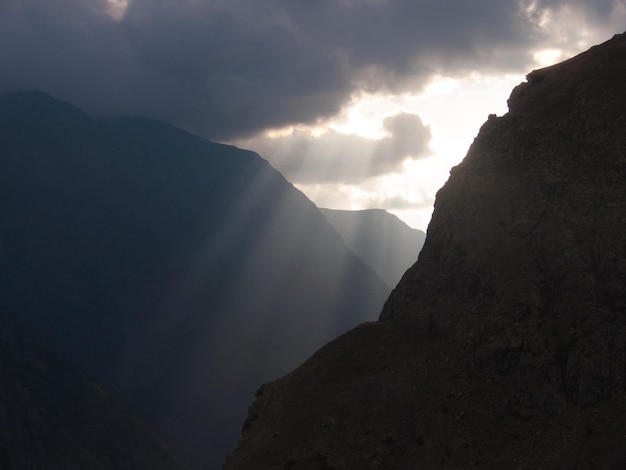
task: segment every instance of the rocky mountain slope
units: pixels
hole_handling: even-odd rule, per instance
[[[379,274],[388,285],[392,287],[396,286],[407,269],[416,261],[425,239],[426,233],[410,227],[396,216],[381,209],[355,210],[337,210],[320,208],[321,212],[339,233],[348,247]]]
[[[416,468],[614,469],[626,467],[626,171],[626,33],[560,64],[533,72],[511,94],[508,113],[502,117],[490,116],[461,164],[452,170],[448,183],[439,191],[423,251],[386,302],[379,322],[360,326],[320,350],[301,367],[258,391],[238,447],[227,463],[226,469],[273,468],[307,469]]]
[[[259,384],[285,374],[323,344],[361,322],[376,318],[390,290],[375,272],[354,255],[314,205],[256,154],[225,145],[215,144],[160,122],[136,118],[93,120],[74,107],[37,92],[0,95],[0,302],[40,345],[77,363],[107,384],[203,467],[219,468],[227,452],[234,448],[249,401]]]

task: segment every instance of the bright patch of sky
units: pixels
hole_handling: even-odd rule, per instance
[[[129,0],[106,0],[107,6],[107,14],[117,21],[122,20],[128,8],[129,4]]]
[[[399,112],[416,114],[431,128],[432,138],[429,144],[432,153],[427,158],[405,159],[399,171],[370,178],[355,185],[342,183],[320,184],[295,184],[320,207],[355,210],[376,207],[383,208],[397,215],[412,227],[425,230],[431,216],[435,193],[447,180],[450,169],[461,161],[482,124],[490,114],[502,115],[508,111],[506,101],[513,87],[524,81],[524,76],[508,75],[500,77],[488,77],[475,74],[464,78],[438,77],[431,82],[422,93],[414,95],[361,95],[336,119],[327,124],[328,128],[347,134],[354,134],[372,139],[379,139],[386,135],[382,125],[384,118]],[[317,127],[317,136],[324,132]]]
[[[307,128],[318,139],[330,131],[370,139],[381,139],[388,135],[383,125],[384,118],[401,113],[407,113],[418,116],[430,129],[432,137],[428,144],[431,154],[407,158],[392,172],[363,179],[356,184],[348,182],[308,183],[295,181],[295,185],[320,207],[355,210],[370,208],[383,208],[396,215],[415,228],[426,230],[431,217],[436,193],[447,180],[451,168],[461,162],[482,125],[490,114],[501,116],[508,112],[507,100],[513,88],[525,80],[525,74],[484,75],[474,73],[461,77],[434,77],[421,92],[414,94],[360,94],[333,119],[314,127],[294,127],[269,134],[276,138],[287,136],[296,129],[302,131]],[[563,61],[607,39],[607,33],[616,25],[592,29],[587,26],[580,10],[565,6],[556,12],[548,12],[538,19],[538,24],[552,38],[551,47],[540,48],[532,54],[537,69]],[[623,15],[626,11],[624,2],[615,2],[614,9]],[[264,156],[281,171],[280,162],[273,161],[271,153]],[[246,140],[254,150],[255,141]]]

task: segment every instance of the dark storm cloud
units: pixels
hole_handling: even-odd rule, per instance
[[[245,145],[258,151],[292,182],[305,184],[318,183],[351,183],[372,177],[399,171],[403,162],[408,158],[421,158],[430,155],[429,143],[431,139],[431,132],[429,126],[423,124],[418,115],[405,113],[401,113],[384,118],[383,127],[388,135],[380,139],[370,139],[352,134],[345,134],[331,130],[317,137],[308,131],[294,131],[289,135],[273,139],[261,138],[249,140]]]
[[[539,0],[533,14],[526,13],[531,1],[403,0],[129,0],[126,14],[118,21],[106,13],[111,10],[106,0],[3,0],[0,5],[0,91],[35,88],[73,102],[96,114],[140,114],[162,119],[214,139],[228,139],[253,134],[261,130],[296,123],[313,123],[336,114],[356,90],[418,90],[433,73],[453,74],[471,70],[489,71],[526,70],[530,61],[530,47],[545,39],[535,21],[541,8],[557,8],[561,1]],[[593,3],[595,18],[603,19],[613,10],[609,0]],[[581,8],[592,9],[580,1]]]

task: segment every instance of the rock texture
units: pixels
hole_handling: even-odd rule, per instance
[[[348,247],[358,256],[377,272],[386,283],[392,287],[396,286],[402,276],[415,261],[424,243],[426,233],[410,227],[396,216],[382,209],[353,210],[337,210],[320,208],[321,212],[342,237]]]
[[[293,373],[260,389],[251,408],[238,448],[227,462],[226,469],[273,468],[312,469],[514,468],[613,469],[626,467],[626,203],[626,33],[560,64],[533,72],[511,94],[508,113],[502,117],[490,116],[461,164],[452,170],[448,183],[439,192],[423,251],[386,302],[380,322],[362,325],[323,348]]]

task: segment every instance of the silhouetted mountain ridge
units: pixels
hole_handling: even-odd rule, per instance
[[[287,372],[321,345],[360,322],[374,319],[390,290],[377,274],[347,249],[341,238],[311,202],[255,153],[207,141],[163,123],[139,118],[93,120],[76,108],[34,91],[0,96],[0,258],[3,268],[0,278],[0,299],[41,345],[72,360],[107,382],[124,400],[158,425],[159,429],[209,468],[218,466],[236,439],[247,403],[259,383]]]
[[[392,469],[435,468],[614,469],[626,467],[626,283],[626,86],[626,33],[565,62],[532,73],[511,93],[507,115],[488,117],[462,163],[453,169],[447,183],[438,193],[427,238],[416,264],[409,270],[387,300],[379,323],[362,325],[324,347],[300,367],[281,379],[263,386],[251,408],[240,444],[225,468],[379,468]]]

